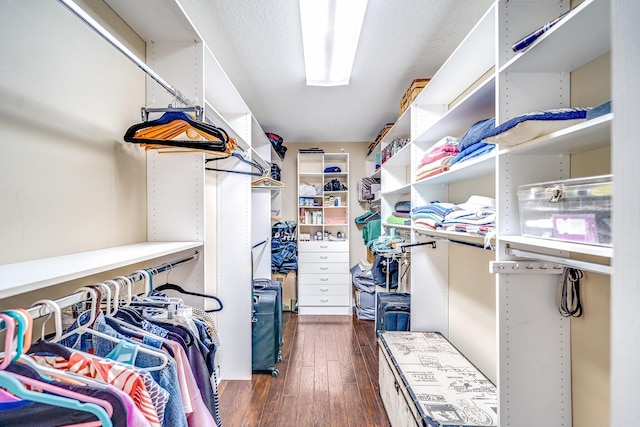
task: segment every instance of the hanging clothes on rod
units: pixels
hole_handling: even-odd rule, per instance
[[[83,288],[78,292],[55,301],[39,300],[29,310],[11,310],[0,315],[9,334],[10,325],[21,332],[12,334],[6,345],[4,360],[0,363],[13,373],[32,378],[66,378],[66,386],[90,396],[99,395],[112,405],[112,411],[100,419],[96,415],[76,410],[83,418],[79,418],[82,422],[95,420],[95,425],[132,426],[221,426],[214,357],[216,348],[219,344],[211,317],[203,311],[186,305],[176,298],[168,298],[153,290],[153,275],[198,258],[198,253],[148,270],[139,270],[132,274]],[[54,341],[42,339],[31,345],[26,328],[36,318],[54,315],[56,330]],[[71,413],[67,408],[62,413],[54,407],[44,426],[66,425],[76,421],[72,418],[64,418]],[[88,306],[77,310],[73,325],[63,325],[61,315],[62,309],[77,308],[79,303]],[[145,293],[138,295],[129,288],[141,277],[145,282]],[[8,413],[0,410],[0,425],[33,425],[27,424],[4,423],[2,416]],[[163,359],[167,360],[166,366],[157,362]],[[145,304],[147,299],[153,300],[154,304]],[[130,289],[120,289],[124,285]]]

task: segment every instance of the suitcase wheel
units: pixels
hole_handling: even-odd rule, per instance
[[[273,378],[274,376],[274,378],[277,377],[278,377],[279,373],[280,372],[276,369],[274,369],[271,374]]]

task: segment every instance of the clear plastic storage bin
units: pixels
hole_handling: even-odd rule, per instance
[[[538,237],[577,243],[611,246],[612,239],[611,220],[612,175],[539,183],[520,186],[517,192],[519,203],[521,235],[525,236]]]

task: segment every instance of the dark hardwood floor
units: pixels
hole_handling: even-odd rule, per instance
[[[348,316],[300,316],[286,312],[283,317],[284,331],[283,360],[277,365],[281,375],[275,378],[268,374],[252,374],[252,381],[222,381],[219,388],[220,404],[223,427],[312,426],[363,427],[389,426],[388,418],[379,395],[378,384],[378,354],[373,321],[364,321]]]

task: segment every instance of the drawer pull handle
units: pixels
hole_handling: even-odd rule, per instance
[[[320,248],[328,248],[328,246],[326,245],[320,245]]]
[[[325,298],[323,298],[319,300],[321,301],[319,302],[326,303],[329,301],[329,300]]]
[[[328,256],[320,256],[320,259],[328,259]]]
[[[330,279],[326,278],[320,278],[320,281],[327,281]]]
[[[328,267],[320,267],[320,270],[328,270]]]
[[[323,292],[328,292],[329,289],[327,288],[321,288],[320,291]]]

